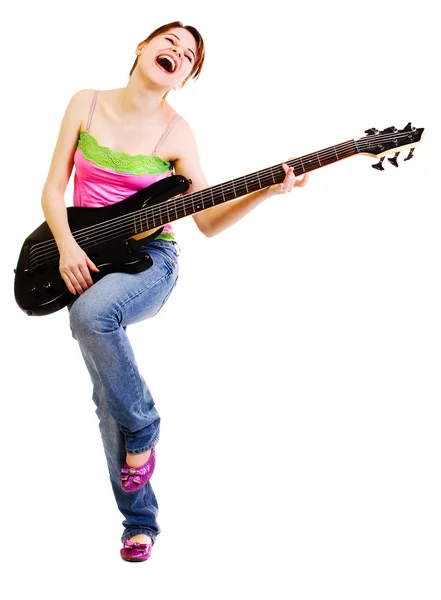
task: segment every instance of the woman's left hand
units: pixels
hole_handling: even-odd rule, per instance
[[[294,173],[294,169],[290,167],[285,163],[281,164],[285,172],[285,178],[283,182],[279,184],[275,184],[269,187],[269,194],[272,195],[283,194],[288,193],[292,191],[294,187],[304,187],[307,183],[309,179],[309,174],[305,173],[301,178],[297,178]]]

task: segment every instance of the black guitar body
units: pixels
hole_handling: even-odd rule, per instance
[[[100,273],[90,272],[93,280],[96,281],[109,273],[117,271],[131,273],[143,271],[152,266],[153,262],[148,252],[136,250],[137,242],[129,237],[142,231],[142,221],[139,222],[139,232],[136,228],[139,213],[144,209],[166,202],[171,198],[187,192],[190,182],[182,176],[174,175],[165,178],[137,192],[128,198],[109,206],[98,208],[68,207],[67,212],[70,229],[79,244],[99,269]],[[27,237],[22,247],[15,272],[14,292],[17,304],[27,315],[40,316],[50,314],[67,306],[74,297],[68,290],[59,271],[59,253],[49,226],[44,222]],[[162,226],[151,235],[145,237],[137,245],[145,245],[157,237],[163,230]],[[122,222],[126,227],[115,225]]]

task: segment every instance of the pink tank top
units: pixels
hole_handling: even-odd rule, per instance
[[[80,130],[78,144],[74,156],[75,173],[74,180],[74,205],[84,207],[97,207],[106,206],[125,199],[137,191],[146,187],[159,180],[169,176],[173,173],[173,164],[163,160],[156,153],[168,134],[174,122],[178,119],[179,115],[174,117],[164,132],[151,155],[131,155],[121,152],[116,152],[107,147],[101,145],[89,132],[91,122],[99,90],[95,90],[94,96],[86,130]],[[156,239],[175,240],[171,225],[167,224],[160,235]]]

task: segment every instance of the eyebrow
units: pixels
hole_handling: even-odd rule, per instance
[[[168,31],[166,35],[172,35],[178,39],[179,42],[180,40],[180,38],[175,34],[169,32]],[[187,50],[191,52],[193,55],[194,59],[196,58],[194,53],[191,49],[187,48]]]

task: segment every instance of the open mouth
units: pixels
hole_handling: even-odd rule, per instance
[[[177,65],[173,59],[166,55],[161,55],[156,58],[156,61],[162,68],[163,69],[169,73],[173,73],[176,69]]]

